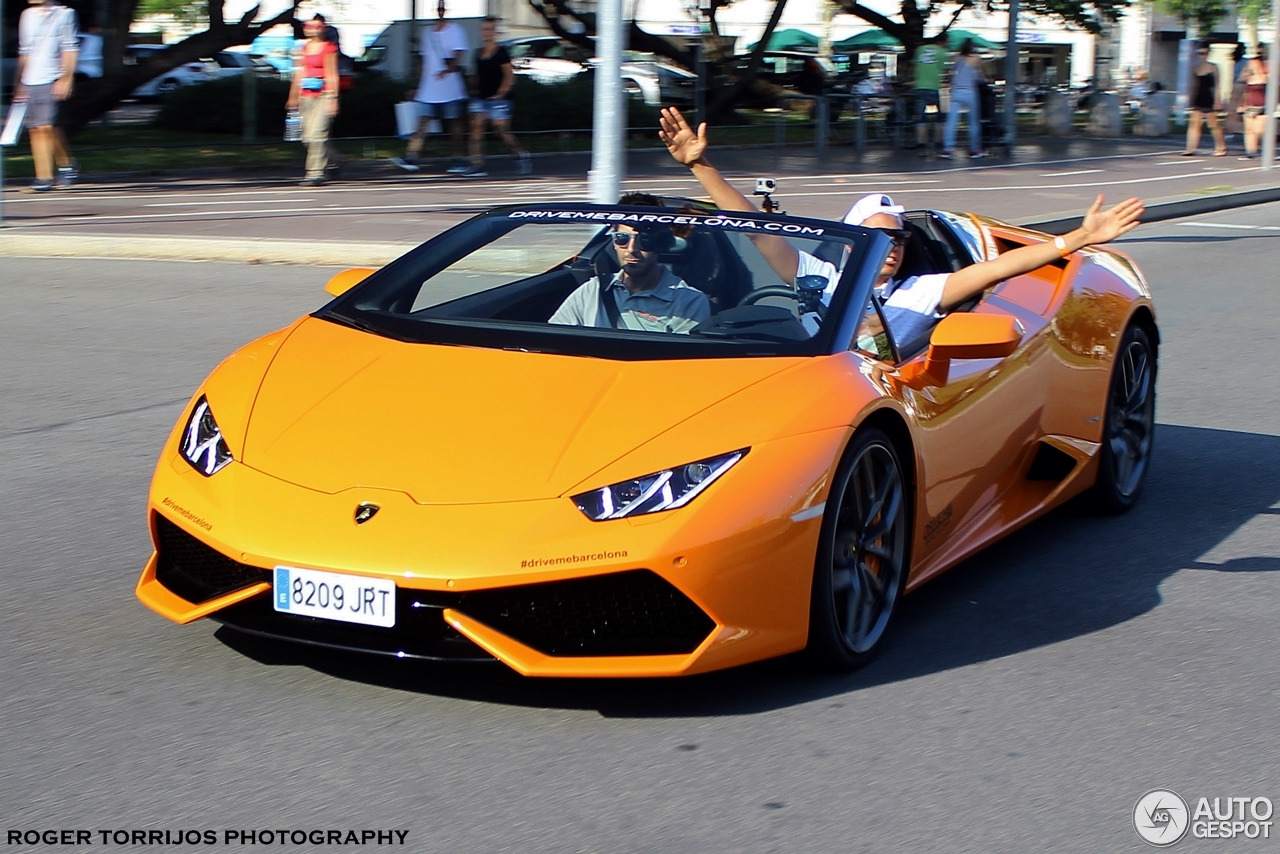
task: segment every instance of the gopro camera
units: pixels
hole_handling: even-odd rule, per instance
[[[754,195],[768,195],[776,191],[776,180],[773,178],[757,178],[756,181]]]

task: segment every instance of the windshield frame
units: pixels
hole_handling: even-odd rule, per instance
[[[878,272],[892,244],[888,238],[876,231],[825,220],[747,212],[706,210],[705,203],[668,198],[664,208],[563,203],[494,207],[451,227],[398,258],[316,311],[311,316],[407,343],[453,345],[582,356],[628,361],[716,358],[815,356],[848,350]],[[420,318],[360,308],[360,303],[403,287],[406,280],[426,281],[451,264],[526,223],[608,223],[614,214],[664,217],[697,227],[713,227],[733,232],[813,239],[839,238],[853,247],[818,333],[808,340],[787,342],[757,339],[662,335],[616,329],[531,324],[523,322],[449,317]]]

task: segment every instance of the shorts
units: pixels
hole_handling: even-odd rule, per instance
[[[434,119],[455,120],[462,117],[464,107],[467,103],[466,99],[436,103],[421,102],[421,118]]]
[[[486,115],[489,120],[496,122],[505,122],[510,120],[512,116],[512,101],[504,99],[472,99],[469,104],[469,112],[473,115]]]
[[[936,121],[940,113],[940,95],[938,90],[930,89],[915,89],[914,93],[915,105],[914,105],[916,121],[932,120]],[[926,108],[930,106],[935,107],[931,114]]]
[[[27,111],[24,124],[28,128],[51,126],[56,122],[58,103],[53,96],[53,83],[45,84],[26,87],[27,99]]]
[[[1246,106],[1244,109],[1244,114],[1245,118],[1255,118],[1261,116],[1265,113],[1265,106]]]

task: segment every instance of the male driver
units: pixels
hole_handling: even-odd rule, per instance
[[[903,208],[894,204],[886,194],[871,194],[857,201],[843,219],[848,224],[887,231],[895,242],[881,269],[876,288],[896,341],[911,341],[949,311],[1005,279],[1030,272],[1088,246],[1106,243],[1136,228],[1144,208],[1140,200],[1132,197],[1103,212],[1103,195],[1099,195],[1076,230],[1053,240],[1010,250],[989,261],[973,264],[958,271],[915,276],[902,280],[895,279],[902,264],[910,232],[904,229]],[[706,160],[707,134],[705,122],[695,133],[676,108],[663,108],[659,135],[676,161],[687,165],[716,205],[723,210],[756,211],[756,207]],[[838,278],[837,266],[795,249],[785,238],[773,234],[753,237],[756,248],[784,282],[794,286],[797,276],[822,275],[830,282],[825,298],[829,299]]]
[[[69,185],[76,176],[75,166],[67,153],[60,134],[55,127],[57,103],[70,97],[78,54],[76,12],[52,0],[32,0],[19,19],[19,53],[16,70],[15,101],[27,100],[26,125],[29,129],[36,175],[29,192],[48,192],[53,186],[55,158],[58,166],[57,182],[60,186]]]
[[[461,174],[471,169],[462,162],[467,95],[463,71],[469,45],[466,33],[459,24],[445,20],[446,6],[443,0],[437,6],[438,20],[421,31],[420,50],[422,57],[422,70],[419,87],[411,97],[423,105],[418,127],[409,142],[404,158],[392,158],[393,163],[406,171],[419,172],[417,158],[422,148],[426,125],[432,120],[439,119],[448,123],[452,142],[452,152],[455,162],[448,171]]]
[[[609,235],[621,269],[611,277],[603,291],[598,277],[590,278],[569,295],[548,321],[553,324],[686,334],[699,324],[711,320],[709,300],[702,292],[687,285],[659,262],[659,254],[652,241],[671,236],[671,232],[642,232],[628,225],[618,224]],[[661,206],[658,199],[648,194],[632,193],[623,196],[619,203],[626,205]]]

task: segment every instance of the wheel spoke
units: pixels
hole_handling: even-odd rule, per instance
[[[889,501],[880,514],[880,517],[869,530],[865,530],[863,535],[864,549],[865,543],[878,540],[890,531],[896,523],[901,511],[901,490],[898,486],[895,475],[893,488],[889,495]]]
[[[885,591],[884,582],[865,562],[859,561],[858,570],[863,582],[863,587],[870,595],[866,598],[877,603],[883,600]]]
[[[852,577],[852,570],[848,568],[841,568],[833,571],[832,576],[832,587],[833,593],[841,593],[848,592],[853,584]]]
[[[893,554],[891,549],[884,545],[877,543],[873,543],[862,546],[864,553],[877,557],[884,561],[888,562],[893,560]]]

